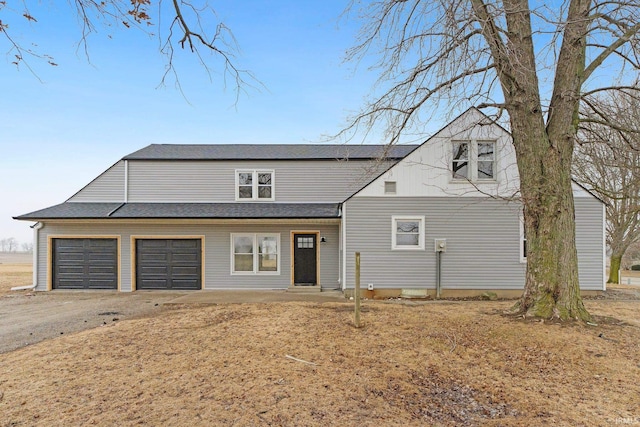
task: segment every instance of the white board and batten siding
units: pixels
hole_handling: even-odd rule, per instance
[[[121,161],[105,172],[71,198],[69,202],[125,202],[125,186],[127,195],[126,202],[159,202],[210,203],[235,201],[235,170],[274,170],[275,202],[287,203],[296,202],[306,203],[341,202],[363,186],[370,180],[391,165],[391,161],[350,160],[246,161],[170,161],[128,160],[125,174],[125,161]]]
[[[510,136],[505,130],[495,124],[485,125],[477,125],[479,121],[487,121],[486,116],[472,108],[459,117],[356,194],[359,197],[385,196],[385,182],[390,181],[397,183],[394,196],[407,197],[478,197],[480,191],[484,194],[502,197],[510,197],[517,193],[519,186],[519,178],[514,150]],[[491,180],[472,182],[452,179],[452,170],[453,150],[452,141],[495,141],[495,180]]]
[[[48,256],[48,236],[64,236],[64,238],[102,236],[120,236],[119,261],[120,291],[132,291],[132,258],[131,237],[178,238],[182,236],[203,236],[203,249],[204,289],[287,289],[291,283],[291,231],[319,231],[321,237],[325,237],[326,242],[318,242],[320,253],[320,283],[323,289],[339,289],[339,268],[338,264],[339,224],[315,223],[310,222],[295,224],[271,224],[244,222],[240,224],[224,223],[214,223],[182,224],[175,222],[163,222],[162,224],[113,222],[109,223],[59,224],[48,222],[39,232],[39,247],[44,249],[39,251],[38,266],[38,290],[47,290],[47,271],[50,267]],[[280,270],[278,274],[253,274],[243,275],[231,274],[231,233],[274,233],[280,235]]]

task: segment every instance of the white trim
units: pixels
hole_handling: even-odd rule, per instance
[[[32,284],[34,289],[37,289],[38,284],[39,264],[39,252],[40,248],[39,241],[39,230],[44,227],[44,223],[38,222],[32,226],[33,230],[33,245],[32,249],[33,253],[33,264],[32,262],[33,270],[33,282]]]
[[[402,251],[409,250],[425,250],[425,216],[405,215],[396,215],[391,217],[391,233],[392,237],[391,248],[393,250],[398,250]],[[418,236],[418,246],[397,245],[396,239],[397,233],[397,227],[396,225],[397,221],[418,221],[419,225]]]
[[[281,244],[280,233],[230,233],[230,275],[281,275],[281,257],[282,251]],[[259,248],[258,246],[260,239],[266,237],[275,237],[276,241],[277,271],[259,271]],[[251,254],[253,258],[252,271],[235,271],[235,237],[250,237],[252,240],[252,252]]]
[[[448,156],[449,182],[454,184],[474,182],[475,183],[498,183],[497,179],[499,168],[498,161],[500,157],[498,154],[498,141],[495,139],[480,139],[472,138],[470,139],[452,139],[448,141]],[[491,143],[494,145],[493,158],[493,178],[482,179],[478,177],[478,143]],[[453,143],[468,143],[467,164],[468,172],[466,178],[457,178],[453,176]]]
[[[124,160],[124,193],[123,202],[127,203],[128,201],[128,187],[129,175],[128,160]]]
[[[384,195],[389,196],[396,196],[397,194],[397,181],[388,179],[383,181],[383,185],[384,187],[383,192],[384,190]],[[387,191],[387,184],[393,184],[393,191]]]
[[[524,215],[522,210],[520,210],[518,215],[519,229],[519,237],[518,241],[519,249],[520,263],[527,264],[527,258],[524,252],[524,240],[525,236],[524,219]]]
[[[275,170],[271,169],[235,169],[235,201],[240,202],[271,201],[275,201]],[[252,198],[239,198],[239,180],[238,178],[240,173],[252,173]],[[258,175],[268,173],[271,175],[271,198],[259,198],[259,190]]]
[[[346,289],[347,267],[347,234],[346,207],[347,203],[346,202],[342,204],[341,220],[341,224],[340,228],[342,232],[342,280],[341,287],[343,291]]]

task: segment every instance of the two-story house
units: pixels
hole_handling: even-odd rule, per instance
[[[518,173],[509,133],[475,109],[470,109],[420,146],[323,145],[151,145],[126,156],[62,204],[16,217],[20,220],[37,221],[34,227],[34,282],[36,290],[65,289],[115,289],[123,291],[150,289],[354,289],[354,252],[361,252],[363,286],[385,295],[396,295],[407,289],[433,293],[438,282],[444,295],[489,290],[520,292],[523,286],[526,266],[526,243],[518,198]],[[577,185],[574,189],[581,289],[604,290],[604,207],[598,199]]]

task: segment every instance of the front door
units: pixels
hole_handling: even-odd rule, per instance
[[[297,286],[312,286],[317,284],[317,269],[316,234],[294,234],[294,284]]]

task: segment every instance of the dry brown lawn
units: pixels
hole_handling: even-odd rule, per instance
[[[12,293],[11,287],[30,285],[32,282],[32,268],[31,264],[17,263],[0,264],[0,297],[5,296]]]
[[[507,426],[594,426],[640,424],[640,302],[591,300],[586,302],[589,310],[598,318],[598,326],[533,322],[505,317],[501,314],[512,302],[445,302],[414,304],[366,301],[363,306],[364,328],[353,328],[351,304],[286,303],[171,307],[154,317],[120,321],[104,327],[73,334],[0,355],[0,426],[64,425],[239,426],[416,426],[420,425]]]

